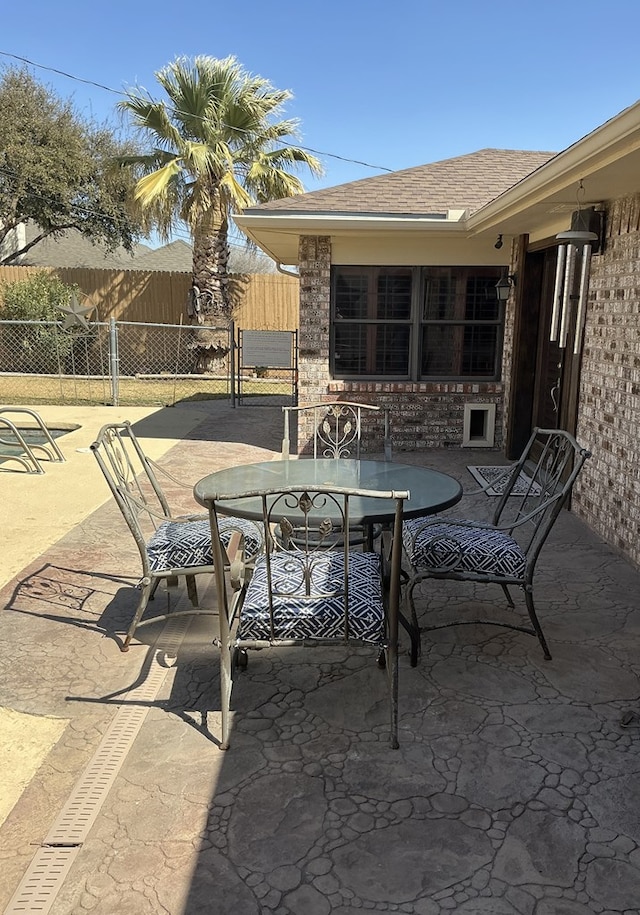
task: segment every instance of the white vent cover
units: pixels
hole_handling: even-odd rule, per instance
[[[465,403],[464,408],[462,447],[494,447],[496,403]]]

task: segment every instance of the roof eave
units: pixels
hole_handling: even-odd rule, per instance
[[[391,229],[406,231],[444,231],[459,230],[466,225],[467,210],[449,210],[445,216],[400,216],[396,214],[349,214],[279,213],[274,211],[257,213],[246,212],[233,218],[238,226],[248,233],[262,228],[276,230],[290,230],[294,228],[302,235],[322,233],[329,234],[344,231],[373,231],[387,232]]]
[[[577,184],[595,170],[617,160],[624,152],[636,149],[640,144],[640,100],[555,156],[505,192],[470,215],[466,226],[474,234],[503,223],[511,216],[542,203],[554,194]]]

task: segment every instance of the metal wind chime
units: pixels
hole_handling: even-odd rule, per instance
[[[556,342],[561,350],[566,348],[573,301],[577,300],[577,305],[573,352],[577,356],[580,351],[585,321],[591,257],[593,242],[598,240],[598,235],[584,227],[580,205],[584,190],[581,180],[578,190],[578,210],[574,215],[571,229],[555,235],[561,243],[558,247],[550,337],[550,342]],[[577,270],[579,270],[578,295],[574,294]]]

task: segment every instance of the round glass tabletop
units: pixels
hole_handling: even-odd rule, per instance
[[[194,487],[194,496],[199,503],[206,506],[210,499],[258,490],[276,490],[294,487],[316,486],[329,488],[338,487],[384,491],[409,491],[410,497],[404,504],[404,517],[410,518],[439,512],[457,503],[462,495],[462,487],[456,479],[446,474],[423,467],[383,461],[332,459],[304,459],[278,460],[230,467],[213,473],[200,480]],[[351,521],[360,524],[384,523],[392,520],[395,508],[393,500],[352,497],[349,502]],[[263,517],[259,498],[236,500],[229,504],[229,514],[255,520]]]

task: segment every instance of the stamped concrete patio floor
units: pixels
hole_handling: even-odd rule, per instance
[[[254,652],[234,689],[232,746],[226,753],[219,750],[219,679],[214,616],[143,627],[128,654],[119,652],[119,639],[136,605],[137,552],[115,506],[108,501],[49,547],[3,588],[0,614],[2,653],[0,703],[21,721],[25,741],[45,723],[51,726],[48,746],[0,828],[0,911],[102,915],[351,914],[363,910],[431,915],[587,915],[591,913],[637,913],[640,909],[640,728],[621,726],[625,713],[640,711],[640,575],[569,512],[564,511],[538,563],[536,602],[554,659],[545,663],[537,639],[495,627],[466,626],[423,634],[423,656],[414,670],[403,651],[400,668],[400,750],[388,749],[384,676],[369,651],[277,649]],[[275,408],[214,406],[161,460],[168,469],[191,482],[221,466],[272,458],[280,448],[281,412]],[[500,589],[434,582],[420,586],[417,603],[422,618],[468,604],[479,610],[504,605]],[[498,453],[466,451],[395,454],[395,460],[423,464],[457,475],[467,490],[476,486],[465,465],[503,463]],[[476,516],[492,509],[492,499],[479,495],[462,503]],[[202,603],[214,600],[208,587]]]

